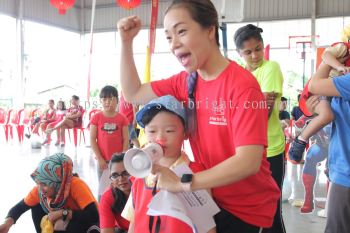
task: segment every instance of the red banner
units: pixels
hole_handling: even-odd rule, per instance
[[[149,39],[149,43],[150,53],[153,54],[154,52],[155,47],[156,31],[158,15],[158,10],[159,0],[152,0],[152,7],[151,18]]]
[[[270,44],[268,44],[265,48],[264,54],[264,58],[265,60],[269,60],[270,56]]]

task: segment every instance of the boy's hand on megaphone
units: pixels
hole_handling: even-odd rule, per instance
[[[152,171],[152,173],[157,175],[157,187],[160,189],[166,190],[172,192],[179,192],[183,191],[183,190],[180,179],[172,170],[166,167],[160,166],[162,165],[153,164]]]

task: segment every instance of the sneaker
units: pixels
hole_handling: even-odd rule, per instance
[[[307,144],[307,143],[298,139],[298,138],[299,137],[295,138],[290,148],[289,153],[289,159],[298,163],[302,160],[302,157]]]
[[[317,216],[323,218],[327,218],[327,214],[325,209],[321,209],[323,210],[319,210],[317,213]]]
[[[292,203],[290,204],[294,207],[298,207],[299,208],[303,206],[304,202],[304,200],[300,199],[294,199]]]
[[[29,139],[30,139],[31,135],[32,134],[25,134],[25,137]]]
[[[56,141],[55,146],[59,146],[60,144],[60,142],[58,141]]]
[[[60,145],[61,147],[65,147],[65,143],[63,142],[61,142]]]

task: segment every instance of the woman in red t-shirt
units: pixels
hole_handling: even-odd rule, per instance
[[[145,103],[160,96],[171,95],[184,103],[188,110],[190,141],[195,161],[201,164],[206,170],[197,173],[187,182],[190,190],[211,189],[213,197],[222,210],[215,218],[217,226],[217,232],[225,232],[232,233],[236,232],[255,233],[261,232],[263,228],[271,227],[279,196],[279,190],[271,175],[266,157],[268,111],[264,104],[265,100],[258,83],[251,73],[223,56],[220,51],[219,43],[218,22],[218,14],[211,0],[177,0],[172,2],[165,12],[164,21],[165,34],[171,51],[186,70],[167,79],[141,84],[133,57],[133,40],[141,28],[141,21],[137,16],[133,16],[121,19],[118,23],[118,29],[121,39],[121,52],[120,75],[123,94],[128,102],[137,103]],[[169,191],[176,192],[182,191],[180,178],[168,168],[155,166],[154,172],[158,172],[158,186]]]
[[[101,233],[113,233],[118,232],[120,233],[127,232],[129,227],[129,221],[120,216],[122,212],[130,194],[131,190],[131,184],[129,180],[129,175],[125,168],[123,162],[124,154],[114,154],[109,164],[111,185],[109,189],[105,191],[101,198],[99,208],[100,223]]]

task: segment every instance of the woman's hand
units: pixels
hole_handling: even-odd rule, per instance
[[[62,218],[62,216],[63,210],[56,210],[58,211],[53,211],[48,214],[48,219],[54,224],[58,219]]]
[[[8,233],[9,231],[9,230],[14,223],[14,220],[12,218],[8,218],[1,224],[0,225],[0,233]]]
[[[184,191],[179,177],[171,170],[169,168],[154,164],[151,172],[157,175],[157,187],[171,192],[180,192]]]
[[[122,42],[131,42],[141,29],[141,21],[139,17],[135,16],[131,16],[129,17],[123,18],[118,21],[117,25],[117,29],[119,32],[120,37]]]

